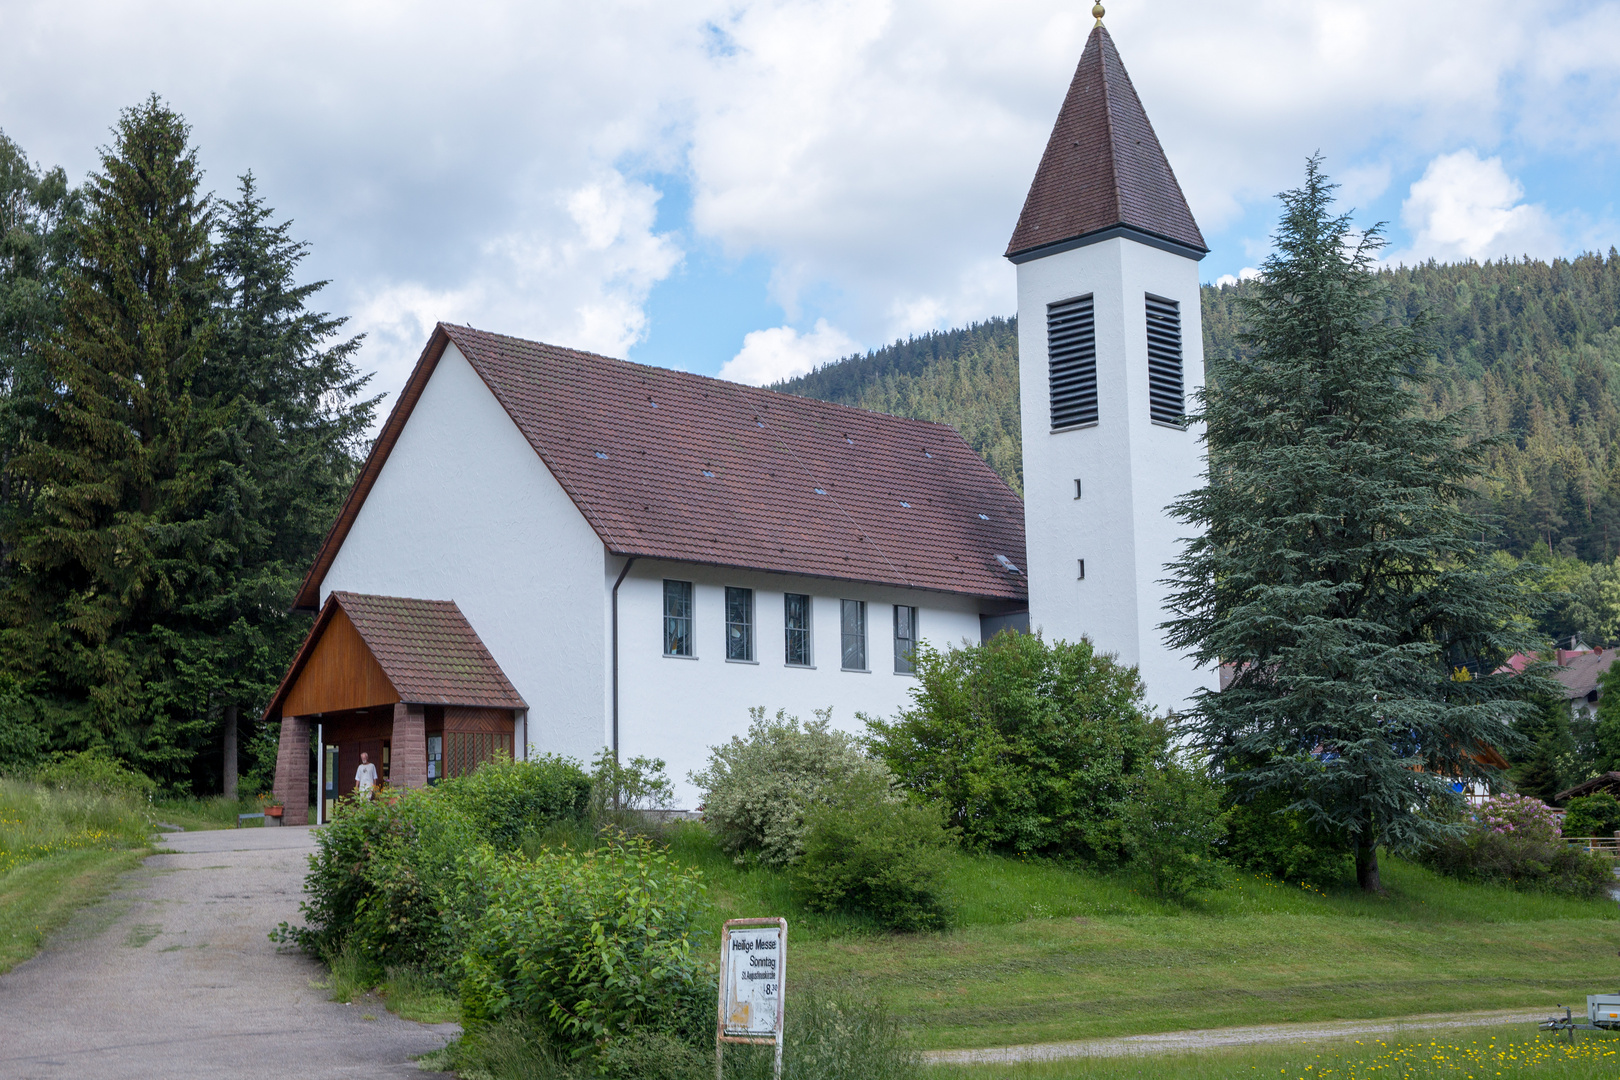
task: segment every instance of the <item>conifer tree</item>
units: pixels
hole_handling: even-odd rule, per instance
[[[76,219],[82,201],[60,167],[43,171],[31,163],[21,147],[0,132],[0,580],[9,575],[10,564],[5,525],[26,508],[31,491],[8,468],[23,435],[38,420],[38,402],[46,379],[41,346],[61,324],[61,269],[73,259]]]
[[[35,489],[30,515],[13,532],[18,572],[6,595],[11,661],[34,674],[34,686],[54,708],[61,740],[69,745],[103,745],[161,774],[183,767],[210,724],[198,700],[185,698],[172,676],[177,639],[168,619],[214,573],[217,554],[206,511],[219,470],[219,415],[191,389],[216,340],[210,199],[199,191],[200,175],[184,121],[154,97],[120,115],[114,145],[101,153],[102,172],[88,179],[85,214],[77,229],[79,256],[65,274],[62,327],[43,348],[49,377],[39,429],[26,437],[11,470]]]
[[[251,173],[239,179],[238,200],[221,204],[215,266],[221,286],[217,348],[197,379],[195,392],[222,407],[225,466],[214,494],[215,531],[224,555],[214,586],[194,599],[184,614],[196,625],[181,650],[180,667],[218,709],[222,725],[223,787],[227,795],[235,795],[237,717],[266,703],[309,624],[289,611],[296,589],[350,487],[377,399],[357,400],[369,377],[358,374],[352,359],[362,338],[331,342],[347,320],[306,310],[306,304],[327,282],[296,283],[296,272],[309,246],[290,237],[291,222],[275,223]]]
[[[1325,835],[1342,837],[1355,851],[1358,882],[1366,890],[1380,890],[1377,847],[1419,848],[1447,831],[1445,810],[1458,804],[1453,782],[1489,778],[1475,755],[1483,746],[1514,747],[1514,720],[1535,708],[1521,698],[1551,689],[1546,678],[1495,673],[1509,654],[1536,648],[1523,574],[1488,557],[1488,528],[1457,507],[1487,451],[1458,413],[1424,416],[1421,393],[1426,351],[1418,331],[1386,317],[1372,262],[1383,241],[1376,228],[1354,240],[1350,217],[1331,213],[1333,187],[1312,158],[1303,187],[1280,196],[1285,210],[1260,282],[1240,311],[1247,327],[1240,352],[1210,358],[1202,409],[1210,462],[1204,486],[1177,501],[1172,512],[1201,532],[1170,567],[1174,617],[1165,625],[1170,642],[1208,664],[1233,664],[1229,688],[1200,696],[1185,729],[1240,794],[1281,793]]]

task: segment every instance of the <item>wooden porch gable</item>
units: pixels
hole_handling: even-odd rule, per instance
[[[342,607],[335,607],[310,653],[281,700],[282,714],[296,716],[320,714],[392,704],[402,698]]]

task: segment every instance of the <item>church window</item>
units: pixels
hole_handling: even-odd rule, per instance
[[[841,624],[842,666],[844,670],[868,671],[867,659],[866,602],[844,599],[841,603]]]
[[[693,586],[691,582],[666,580],[662,583],[664,587],[664,654],[668,656],[693,657]]]
[[[811,599],[808,595],[796,594],[785,594],[784,600],[785,630],[785,664],[792,666],[812,667],[813,658],[811,647]]]
[[[1146,294],[1150,418],[1155,422],[1183,428],[1185,415],[1181,321],[1178,302]]]
[[[1051,428],[1057,430],[1093,425],[1098,422],[1098,397],[1093,296],[1087,295],[1048,305],[1047,322]]]
[[[898,606],[894,607],[894,669],[897,674],[914,674],[914,654],[918,636],[917,607]]]
[[[754,661],[754,594],[752,589],[732,587],[727,587],[725,591],[727,660],[750,662]]]

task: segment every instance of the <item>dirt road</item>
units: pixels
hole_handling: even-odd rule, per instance
[[[1362,1020],[1198,1030],[1094,1040],[1024,1045],[997,1048],[924,1052],[924,1059],[939,1064],[987,1064],[1061,1060],[1090,1057],[1118,1057],[1135,1055],[1189,1053],[1221,1047],[1322,1041],[1386,1036],[1403,1032],[1483,1026],[1515,1025],[1521,1033],[1533,1033],[1535,1023],[1548,1018],[1549,1012],[1508,1011],[1426,1015],[1384,1020]]]
[[[72,1077],[76,1080],[266,1078],[426,1077],[409,1057],[437,1049],[456,1033],[454,1025],[427,1026],[400,1020],[377,1004],[335,1004],[316,985],[323,972],[306,957],[278,953],[266,933],[282,920],[295,921],[312,834],[306,828],[174,833],[160,842],[179,853],[151,857],[103,903],[85,911],[37,956],[0,978],[0,1076],[22,1079]]]

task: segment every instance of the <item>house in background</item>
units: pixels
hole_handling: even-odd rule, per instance
[[[392,783],[414,786],[468,769],[501,747],[589,759],[600,751],[664,758],[684,807],[696,800],[685,778],[716,744],[745,730],[752,705],[806,714],[830,706],[839,725],[854,727],[857,711],[888,717],[911,702],[913,650],[981,640],[1005,626],[1093,644],[1141,670],[1151,703],[1174,710],[1217,677],[1164,647],[1165,569],[1186,529],[1164,507],[1200,483],[1201,430],[1186,417],[1186,397],[1203,383],[1197,263],[1206,252],[1199,229],[1101,19],[1091,33],[1006,253],[1017,268],[1025,498],[1022,502],[952,429],[442,323],[432,335],[297,598],[320,617],[265,715],[282,726],[276,790],[294,824],[344,791],[363,746],[376,749]]]

